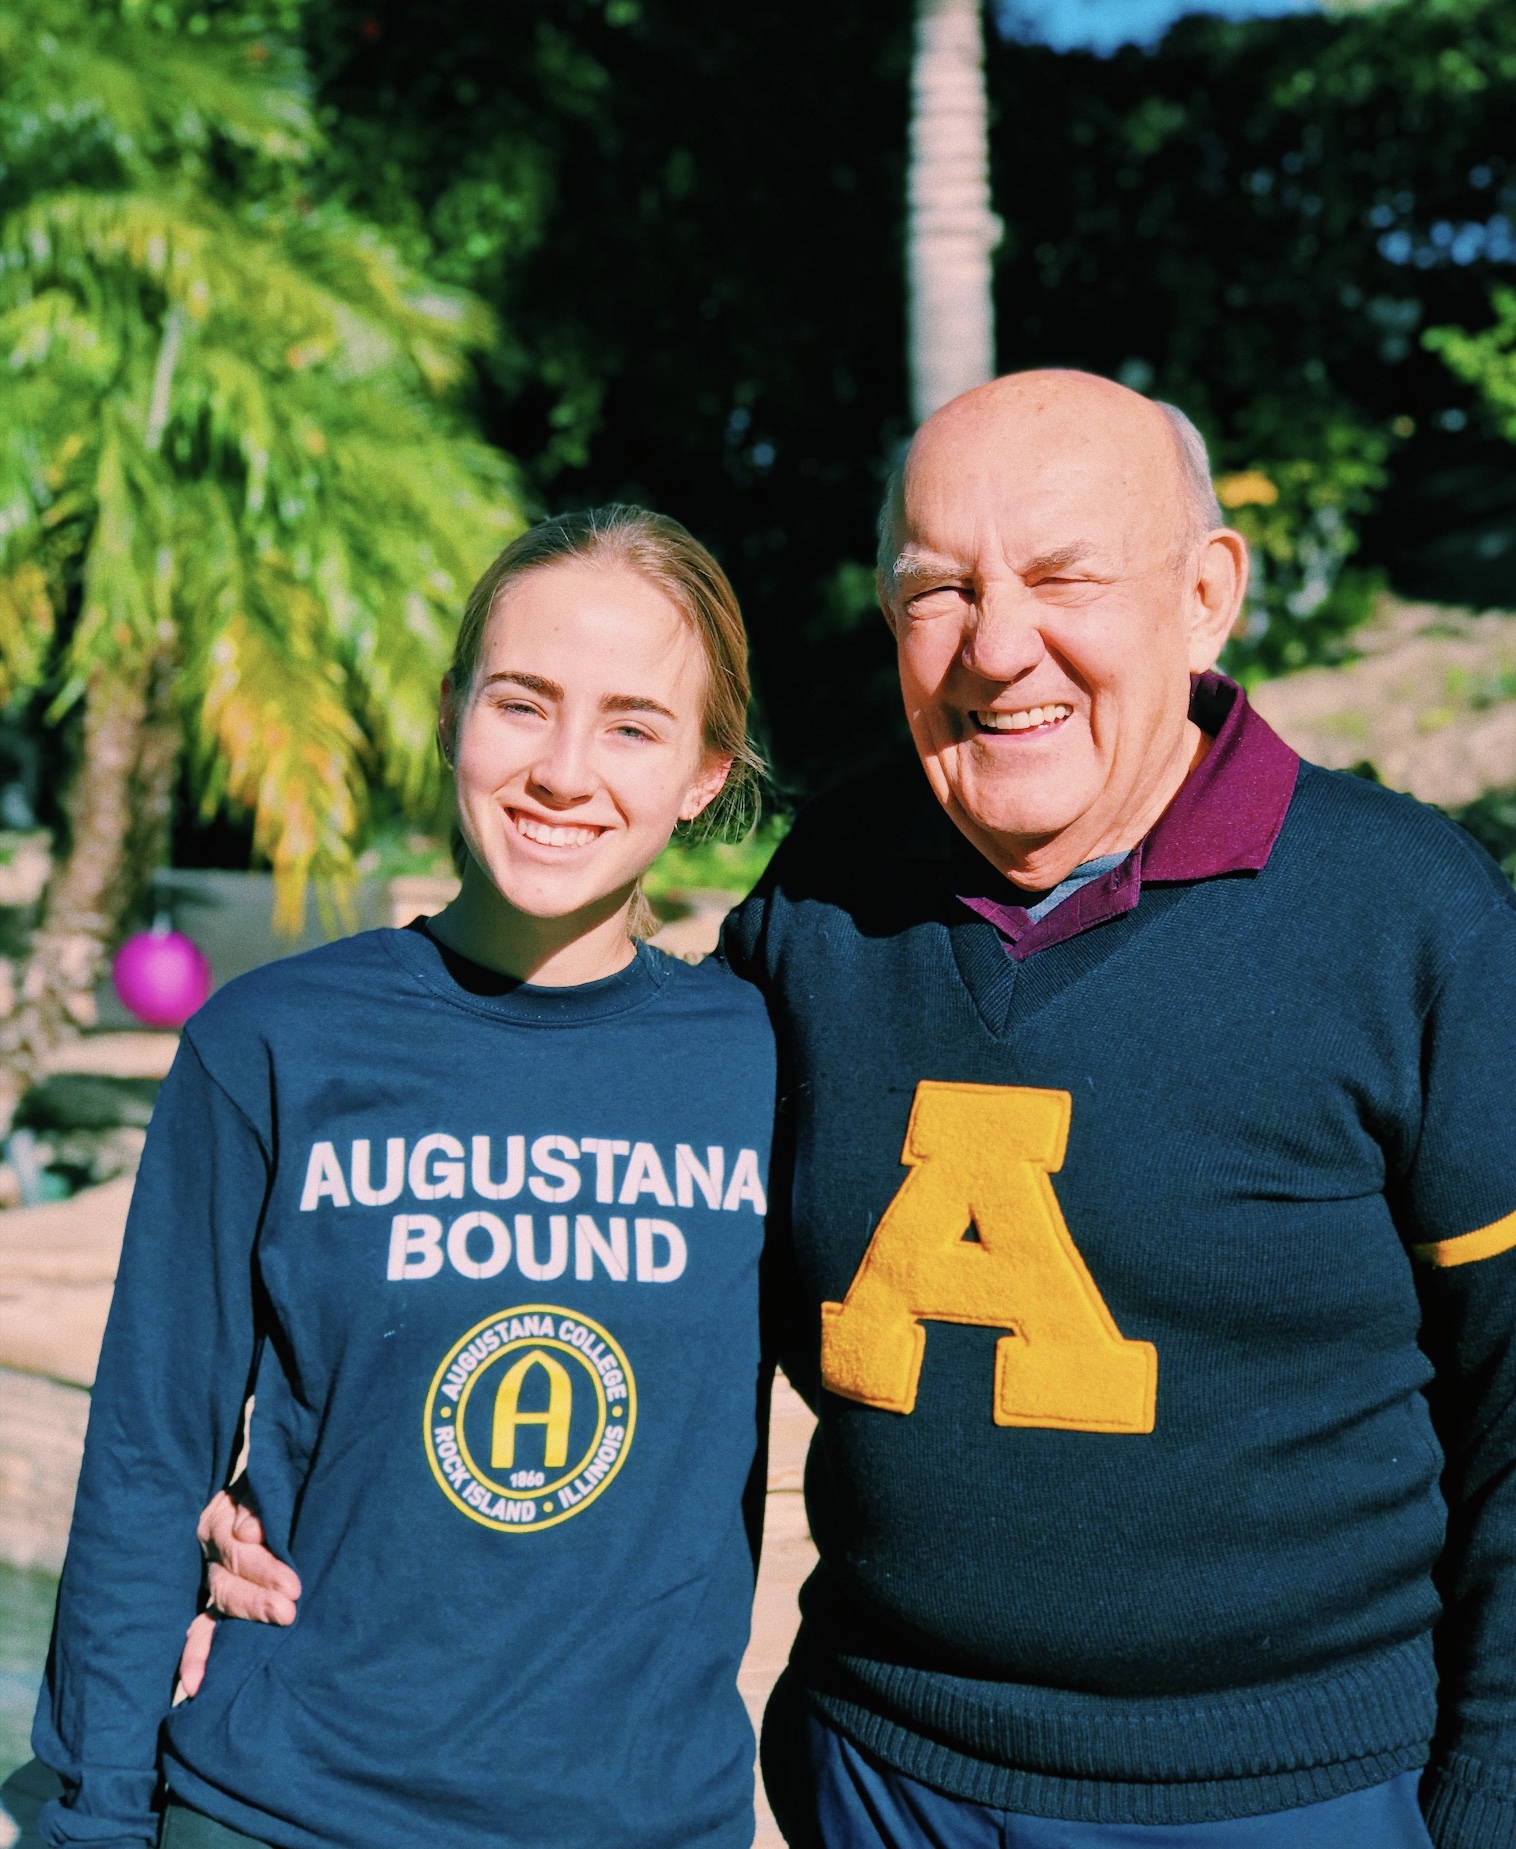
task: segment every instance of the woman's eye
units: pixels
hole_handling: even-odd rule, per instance
[[[651,740],[653,736],[643,727],[631,724],[626,724],[614,728],[615,735],[640,740]]]

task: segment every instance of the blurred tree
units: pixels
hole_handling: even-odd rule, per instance
[[[420,808],[435,791],[434,703],[459,602],[471,578],[522,519],[508,464],[463,429],[447,403],[491,329],[483,308],[410,268],[364,222],[312,196],[306,176],[320,143],[288,36],[299,24],[292,7],[277,20],[239,0],[213,6],[179,0],[10,0],[0,19],[0,615],[0,696],[11,703],[46,688],[54,719],[81,708],[79,763],[68,804],[68,839],[49,889],[15,1012],[0,1026],[0,1128],[54,1041],[84,1016],[134,878],[163,848],[175,766],[184,750],[202,803],[249,810],[257,849],[273,865],[282,918],[298,921],[308,878],[347,879],[368,785],[380,785]]]
[[[1456,327],[1431,328],[1423,335],[1423,346],[1440,354],[1455,375],[1476,388],[1499,429],[1509,440],[1516,441],[1516,289],[1496,288],[1491,299],[1496,318],[1492,325],[1475,334]]]
[[[866,566],[882,470],[911,426],[903,265],[913,5],[905,0],[719,9],[691,0],[331,0],[307,16],[307,39],[329,121],[331,183],[422,259],[495,304],[510,335],[484,359],[486,424],[556,505],[629,495],[669,509],[714,545],[734,575],[754,635],[756,678],[779,766],[802,786],[823,780],[899,735],[898,693]],[[1332,656],[1367,609],[1381,574],[1410,595],[1516,602],[1516,460],[1469,388],[1417,344],[1428,323],[1480,324],[1490,284],[1516,259],[1516,169],[1508,127],[1516,100],[1516,11],[1504,0],[1387,0],[1380,6],[1241,23],[1191,18],[1155,46],[1102,58],[995,39],[987,45],[994,203],[1009,227],[996,262],[998,366],[1086,365],[1184,405],[1208,431],[1234,515],[1258,547],[1261,585],[1231,665],[1260,673]]]
[[[1504,0],[1388,0],[1382,5],[1245,23],[1183,20],[1151,51],[1130,48],[1108,59],[1014,43],[991,47],[990,95],[1003,103],[993,138],[995,199],[1010,228],[999,266],[1001,364],[1080,363],[1183,405],[1208,432],[1222,476],[1222,492],[1257,548],[1263,590],[1230,660],[1248,671],[1274,671],[1329,656],[1368,608],[1377,568],[1407,593],[1478,602],[1516,599],[1516,467],[1478,404],[1416,340],[1427,322],[1481,319],[1490,281],[1516,260],[1516,165],[1508,129],[1516,99],[1516,11]]]
[[[884,474],[910,424],[902,259],[913,0],[838,0],[821,10],[794,0],[732,9],[686,0],[332,0],[307,15],[307,41],[330,136],[333,184],[498,309],[508,337],[483,360],[488,431],[529,466],[541,497],[557,507],[628,497],[676,515],[717,551],[738,589],[754,640],[755,678],[775,760],[788,777],[813,784],[903,734],[891,646],[872,595],[873,524]]]
[[[995,376],[995,352],[991,257],[1002,228],[990,208],[988,126],[980,0],[917,0],[908,187],[907,273],[912,411],[918,423],[951,399]]]

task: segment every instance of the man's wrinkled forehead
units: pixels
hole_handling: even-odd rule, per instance
[[[1054,553],[1124,555],[1168,547],[1182,501],[1173,437],[1161,413],[1132,394],[1130,404],[1078,389],[1047,395],[1005,393],[1002,397],[960,401],[926,423],[914,439],[895,495],[884,563],[953,559],[963,563],[995,557],[1016,565]]]

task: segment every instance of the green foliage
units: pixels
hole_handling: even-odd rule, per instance
[[[1516,441],[1516,291],[1504,287],[1493,290],[1491,302],[1496,318],[1492,325],[1474,334],[1453,326],[1430,329],[1423,335],[1423,346],[1440,354],[1454,375],[1474,386],[1491,411],[1498,427],[1509,440]]]
[[[534,472],[541,482],[585,464],[605,385],[572,332],[550,317],[527,344],[517,333],[520,275],[526,260],[539,250],[560,199],[558,168],[565,144],[572,137],[599,148],[608,72],[564,24],[529,6],[519,15],[455,16],[440,36],[432,16],[415,20],[425,49],[418,64],[406,46],[400,86],[382,81],[378,95],[341,96],[323,112],[332,132],[319,164],[328,191],[383,227],[409,258],[445,282],[512,309],[481,362],[489,382],[514,397],[528,390],[545,401],[545,427],[534,444]],[[350,45],[370,71],[389,48],[388,10],[330,6],[310,16],[307,33],[318,72],[329,72]],[[507,54],[504,85],[481,51],[481,40]]]
[[[1387,4],[1241,23],[1201,17],[1180,22],[1158,47],[1101,59],[1018,44],[991,48],[990,86],[999,108],[992,149],[997,207],[1013,230],[1000,254],[998,308],[1002,363],[1082,364],[1182,406],[1206,432],[1223,486],[1261,475],[1267,490],[1232,500],[1260,568],[1245,633],[1229,649],[1228,664],[1249,675],[1334,659],[1371,606],[1378,572],[1408,594],[1476,604],[1516,598],[1516,467],[1489,440],[1475,398],[1417,343],[1428,320],[1467,320],[1515,254],[1516,177],[1507,130],[1516,95],[1516,12],[1503,0],[1387,0]]]
[[[755,677],[780,773],[804,787],[903,739],[893,654],[867,585],[882,477],[907,431],[901,251],[911,0],[833,0],[823,32],[802,0],[726,9],[702,0],[425,0],[325,0],[304,26],[332,144],[322,161],[353,205],[380,219],[410,254],[487,297],[510,332],[485,364],[487,425],[557,506],[639,498],[677,515],[715,549],[733,576],[753,633]],[[1230,659],[1247,674],[1332,656],[1346,646],[1380,571],[1404,593],[1469,604],[1516,602],[1516,453],[1489,433],[1478,397],[1417,339],[1426,325],[1483,322],[1491,282],[1510,274],[1516,218],[1516,11],[1507,0],[1388,0],[1388,4],[1248,22],[1190,18],[1154,47],[1103,58],[994,39],[988,49],[995,204],[1008,227],[996,274],[1000,366],[1086,365],[1183,406],[1208,434],[1222,476],[1265,473],[1278,499],[1235,509],[1259,547],[1262,594]]]
[[[772,816],[742,842],[707,841],[695,843],[673,842],[643,878],[643,889],[653,901],[668,894],[705,890],[729,891],[745,895],[757,882],[789,828],[788,817]]]
[[[124,0],[12,0],[0,23],[0,357],[0,675],[8,698],[54,683],[62,713],[98,675],[143,676],[165,653],[174,664],[194,778],[207,811],[226,803],[253,813],[255,847],[275,868],[285,921],[298,920],[307,878],[347,879],[370,786],[417,810],[435,802],[434,702],[457,610],[474,575],[521,523],[520,497],[506,462],[465,430],[451,404],[492,324],[479,303],[422,275],[358,217],[312,197],[308,175],[321,147],[294,54],[243,0],[205,8]]]
[[[728,8],[699,0],[328,0],[307,16],[307,41],[332,142],[328,163],[354,206],[375,215],[495,307],[508,336],[485,363],[482,402],[491,435],[525,461],[543,499],[560,508],[630,498],[676,516],[714,550],[733,579],[748,621],[765,734],[784,773],[814,783],[904,735],[892,646],[862,572],[862,591],[837,567],[872,558],[874,518],[887,462],[907,426],[901,249],[912,0],[836,0],[819,31],[815,9],[791,0]]]
[[[1357,517],[1369,510],[1388,479],[1383,463],[1390,446],[1388,434],[1368,430],[1347,416],[1326,417],[1316,428],[1306,427],[1299,408],[1267,397],[1250,405],[1239,419],[1239,435],[1230,448],[1247,463],[1217,480],[1225,515],[1249,540],[1253,571],[1242,632],[1228,645],[1227,668],[1248,678],[1272,675],[1331,658],[1351,632],[1369,616],[1381,581],[1375,573],[1344,568],[1358,545]]]

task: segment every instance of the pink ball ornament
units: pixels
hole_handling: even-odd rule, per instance
[[[121,944],[112,965],[113,986],[122,1004],[144,1025],[162,1028],[178,1028],[207,1000],[213,978],[208,960],[190,938],[172,929],[139,932]]]

